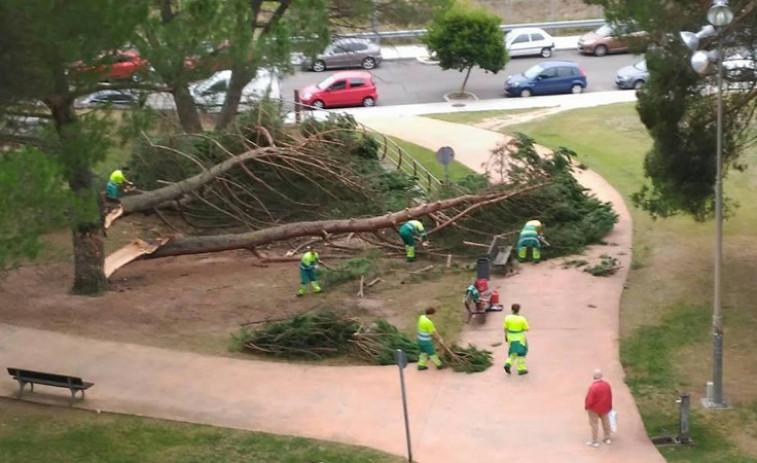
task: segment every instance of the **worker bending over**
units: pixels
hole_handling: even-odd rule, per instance
[[[304,296],[307,291],[307,286],[309,282],[313,289],[314,293],[320,293],[322,290],[317,280],[316,272],[318,265],[320,262],[319,253],[315,250],[308,246],[306,252],[302,255],[299,266],[299,270],[301,283],[297,293],[298,297]]]
[[[409,262],[416,261],[415,242],[416,235],[420,237],[421,241],[424,246],[428,244],[428,236],[422,223],[418,220],[410,220],[402,225],[399,230],[399,233],[405,246],[406,252],[406,260]]]
[[[130,191],[133,187],[133,183],[126,179],[124,173],[129,171],[129,167],[124,167],[114,170],[110,175],[106,187],[106,195],[109,200],[115,201],[119,201],[124,192]]]
[[[529,248],[531,251],[532,259],[534,263],[539,263],[541,259],[540,247],[542,242],[546,243],[543,236],[543,226],[539,220],[529,220],[521,230],[517,246],[518,254],[518,259],[521,263],[526,261]]]

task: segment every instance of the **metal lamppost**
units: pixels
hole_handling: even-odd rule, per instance
[[[728,6],[728,0],[714,0],[707,14],[708,21],[711,25],[704,26],[698,33],[682,32],[681,36],[685,44],[694,51],[691,60],[692,68],[701,75],[710,75],[717,72],[717,118],[716,151],[715,214],[716,227],[715,232],[716,237],[714,275],[713,318],[712,324],[713,334],[713,344],[712,389],[708,388],[705,406],[709,408],[723,408],[727,406],[723,396],[723,339],[722,316],[722,258],[723,252],[722,227],[723,221],[722,206],[723,200],[722,177],[723,107],[722,37],[717,38],[717,50],[709,51],[698,50],[699,40],[716,34],[716,28],[720,29],[730,24],[735,16]]]

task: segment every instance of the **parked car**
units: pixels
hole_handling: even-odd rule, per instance
[[[360,67],[367,70],[373,69],[379,65],[382,59],[380,47],[376,44],[370,41],[361,39],[338,39],[332,43],[320,54],[313,59],[302,59],[301,64],[303,70],[311,70],[317,72],[321,72],[331,68],[337,68]]]
[[[604,56],[609,53],[624,52],[628,52],[631,47],[643,49],[646,43],[648,37],[646,32],[637,30],[633,26],[618,24],[605,24],[597,29],[580,37],[578,43],[578,49],[580,53],[587,54],[593,54],[599,57]]]
[[[370,73],[363,71],[342,71],[329,76],[317,85],[310,85],[299,91],[300,99],[303,104],[320,109],[328,107],[359,106],[374,106],[378,98],[378,94]]]
[[[225,99],[232,73],[229,69],[217,72],[207,79],[191,84],[189,89],[196,103],[207,111],[219,111]],[[244,108],[250,101],[267,97],[273,99],[281,99],[279,75],[267,69],[259,69],[254,79],[249,82],[242,90],[242,100],[239,107]]]
[[[586,73],[573,61],[545,61],[530,68],[521,74],[510,76],[505,80],[505,89],[506,95],[528,97],[534,95],[565,93],[582,93],[587,85]]]
[[[147,61],[141,57],[137,51],[133,50],[117,50],[100,56],[95,64],[90,65],[79,62],[75,63],[72,67],[73,71],[78,74],[96,74],[99,81],[107,81],[128,80],[137,81],[142,79],[149,71],[149,65]]]
[[[645,60],[641,60],[633,64],[622,68],[617,71],[615,79],[616,86],[622,89],[639,89],[645,84],[649,77],[649,72],[647,68]]]
[[[77,101],[77,105],[88,107],[93,107],[104,106],[109,104],[115,107],[130,107],[133,105],[139,104],[139,99],[130,90],[122,90],[108,89],[93,93],[84,97]]]
[[[539,55],[545,58],[549,58],[552,54],[554,47],[554,39],[548,33],[541,29],[537,28],[516,28],[508,32],[505,37],[505,45],[508,52],[511,57],[533,55]]]

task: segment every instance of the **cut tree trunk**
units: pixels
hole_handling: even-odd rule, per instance
[[[372,232],[388,228],[395,228],[406,221],[427,215],[433,212],[458,206],[464,204],[472,204],[465,210],[469,213],[477,209],[476,204],[483,206],[515,197],[545,186],[547,184],[538,184],[511,191],[494,193],[483,195],[465,195],[454,198],[424,204],[396,212],[369,218],[301,222],[291,223],[245,233],[208,236],[177,237],[145,258],[153,258],[170,256],[216,252],[238,249],[248,249],[274,242],[305,236],[321,236],[331,234],[358,232]]]
[[[180,124],[183,130],[187,133],[202,133],[203,129],[199,113],[196,106],[193,98],[186,84],[177,84],[172,92],[174,102],[176,106]]]
[[[73,292],[77,294],[98,294],[108,289],[108,283],[104,271],[104,237],[103,228],[99,225],[89,227],[81,226],[72,230],[73,238],[75,269],[74,273]]]
[[[141,194],[122,197],[123,215],[151,210],[164,205],[170,205],[171,202],[197,190],[239,164],[255,158],[261,158],[281,154],[286,149],[275,147],[265,147],[248,151],[228,159],[216,165],[201,173],[177,183]]]

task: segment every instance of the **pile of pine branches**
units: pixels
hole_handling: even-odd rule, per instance
[[[364,325],[359,319],[329,311],[303,313],[287,319],[269,322],[252,331],[245,332],[240,344],[249,352],[283,358],[316,360],[343,355],[359,359],[370,364],[387,365],[395,363],[394,351],[401,348],[406,354],[409,362],[417,362],[420,352],[416,341],[401,332],[385,319],[378,319],[368,325]],[[483,371],[491,365],[491,352],[478,349],[471,345],[465,348],[454,345],[449,349],[445,347],[445,361],[456,371],[472,373]]]

